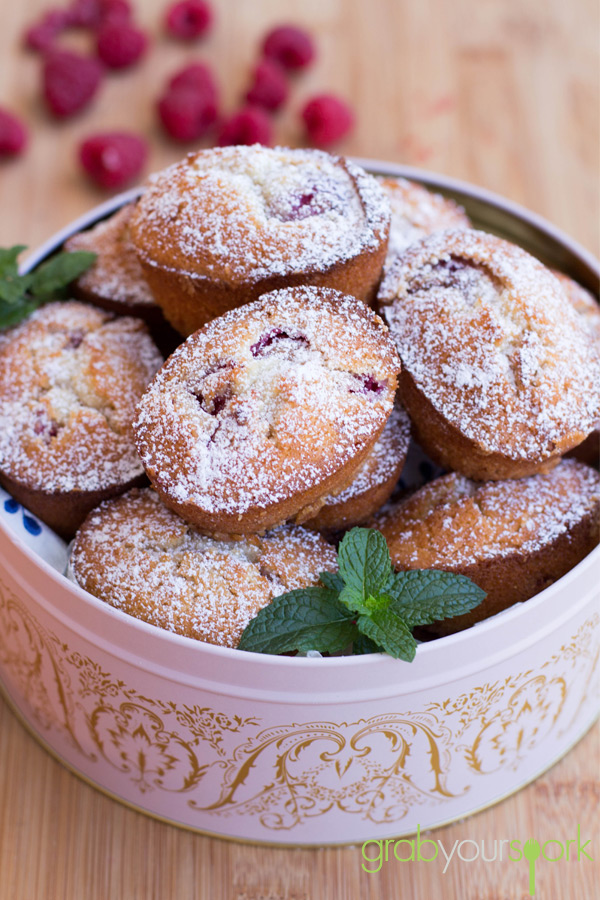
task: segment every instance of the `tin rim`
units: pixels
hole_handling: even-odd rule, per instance
[[[492,211],[499,216],[500,225],[495,228],[499,233],[510,231],[509,223],[518,223],[521,228],[529,229],[532,236],[528,243],[538,239],[560,249],[560,256],[578,277],[593,289],[600,278],[600,261],[578,243],[542,217],[495,193],[460,180],[402,165],[371,159],[354,160],[373,174],[407,178],[450,196],[470,209]],[[247,653],[234,649],[210,644],[170,632],[144,622],[104,603],[67,579],[51,567],[0,522],[0,535],[9,541],[61,589],[72,594],[80,604],[84,603],[98,614],[113,621],[121,629],[132,629],[175,649],[180,648],[222,659],[234,667],[240,664],[266,668],[283,666],[290,672],[310,668],[365,671],[364,667],[381,666],[392,661],[384,654],[313,659],[308,664],[304,658]],[[535,596],[475,626],[477,636],[483,637],[491,631],[508,627],[519,633],[518,623],[522,617],[533,613],[555,595],[569,589],[569,583],[579,577],[583,571],[600,563],[600,546],[556,582]],[[89,227],[138,197],[143,189],[138,187],[117,195],[84,214],[52,236],[27,258],[22,271],[29,271],[61,246],[68,237]],[[444,650],[460,651],[461,645],[472,642],[476,632],[471,628],[417,646],[417,655],[423,657]],[[551,619],[548,631],[559,627],[561,616]],[[535,643],[543,634],[539,632],[527,637],[528,643]],[[573,605],[563,618],[569,618],[576,612]],[[416,687],[409,679],[410,691]],[[68,617],[58,616],[66,621],[73,623]],[[395,692],[401,687],[396,683]]]

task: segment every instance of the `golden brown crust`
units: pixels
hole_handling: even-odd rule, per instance
[[[400,396],[414,424],[419,441],[437,463],[476,479],[501,479],[548,471],[567,450],[581,442],[592,429],[600,413],[600,361],[590,336],[551,273],[521,249],[491,235],[471,230],[439,232],[410,247],[390,269],[379,293],[384,315],[395,339],[403,365],[400,381]]]
[[[385,264],[386,271],[395,259],[411,244],[434,232],[446,229],[463,228],[471,228],[472,224],[464,209],[455,202],[416,183],[403,178],[395,178],[387,176],[378,179],[390,203],[392,213],[388,248]]]
[[[348,161],[316,150],[255,147],[216,148],[189,155],[187,159],[154,177],[140,201],[132,223],[133,241],[148,282],[167,319],[183,334],[190,334],[211,319],[273,290],[307,284],[336,289],[370,303],[375,298],[386,252],[389,227],[389,207],[376,180]]]
[[[97,258],[93,265],[77,279],[73,286],[80,298],[100,306],[107,302],[112,303],[115,312],[143,317],[154,308],[158,312],[152,293],[145,280],[130,237],[130,224],[136,205],[132,203],[124,206],[110,217],[87,230],[71,236],[65,243],[65,251],[89,251],[97,254]]]
[[[72,287],[74,295],[82,301],[90,303],[117,315],[131,315],[141,318],[148,326],[153,338],[164,354],[169,355],[181,341],[181,336],[171,328],[155,300],[130,238],[130,222],[136,206],[132,203],[125,206],[108,219],[101,222],[90,229],[72,236],[65,243],[65,251],[89,251],[98,254],[95,263],[75,281]]]
[[[152,483],[165,502],[194,525],[210,533],[254,533],[276,525],[322,503],[328,495],[347,487],[377,440],[392,410],[399,360],[381,319],[356,298],[307,286],[273,293],[211,322],[180,347],[167,362],[140,402],[135,435],[140,456]]]
[[[353,480],[345,489],[334,495],[327,498],[315,516],[308,519],[295,519],[307,527],[314,528],[325,533],[331,533],[350,528],[366,521],[389,499],[400,477],[406,458],[410,441],[410,423],[404,409],[397,403],[383,430],[382,434]]]
[[[317,584],[320,571],[336,571],[335,550],[317,534],[295,526],[285,526],[260,537],[254,536],[235,541],[229,539],[217,540],[201,535],[161,503],[153,490],[132,491],[116,500],[104,503],[90,515],[76,536],[71,557],[71,575],[78,584],[93,595],[117,608],[150,624],[188,637],[223,646],[237,647],[243,630],[251,619],[276,596],[291,590]]]
[[[486,600],[469,613],[428,627],[425,632],[441,635],[461,630],[514,604],[528,599],[557,580],[585,557],[597,545],[600,522],[600,478],[594,470],[573,460],[564,460],[547,475],[536,475],[531,478],[478,484],[454,472],[439,478],[417,491],[413,496],[377,517],[375,524],[386,538],[396,570],[432,568],[466,575],[487,592]]]
[[[592,294],[571,278],[559,271],[553,270],[554,274],[560,282],[568,299],[576,310],[581,316],[583,321],[590,332],[600,352],[600,306]],[[600,465],[600,423],[594,429],[583,442],[569,451],[568,455],[596,468]]]

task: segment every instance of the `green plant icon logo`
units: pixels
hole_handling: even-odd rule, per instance
[[[540,843],[536,840],[530,839],[525,842],[523,849],[524,858],[529,861],[529,890],[530,896],[535,896],[535,862],[540,855]]]

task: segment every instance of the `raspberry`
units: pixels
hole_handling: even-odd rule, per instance
[[[121,69],[129,67],[139,60],[146,50],[147,42],[146,34],[139,29],[125,22],[117,21],[110,21],[99,29],[97,37],[97,53],[102,62],[111,69]]]
[[[79,149],[80,162],[88,175],[103,188],[118,188],[136,178],[144,166],[148,150],[146,142],[135,134],[123,132],[108,132],[91,136],[82,143]]]
[[[216,85],[211,71],[209,67],[202,63],[191,63],[175,73],[170,79],[168,83],[168,92],[173,91],[183,88],[193,88],[204,93],[207,97],[211,97],[216,105],[218,98],[218,94]]]
[[[159,101],[158,110],[161,121],[168,134],[177,141],[185,142],[194,141],[203,136],[215,122],[218,114],[215,95],[210,90],[206,91],[197,87],[183,86],[168,90]]]
[[[27,141],[27,133],[25,127],[18,118],[6,110],[0,108],[0,159],[6,157],[19,155],[25,148]]]
[[[213,15],[211,7],[203,0],[181,0],[168,7],[165,23],[166,30],[173,36],[182,40],[193,40],[199,37],[209,29],[212,23]]]
[[[69,21],[70,26],[83,28],[96,27],[101,19],[102,11],[102,0],[75,0],[68,9]]]
[[[263,44],[263,52],[265,56],[276,61],[286,69],[295,70],[303,68],[309,65],[315,57],[315,51],[312,39],[307,32],[295,26],[283,25],[274,29],[267,34]]]
[[[51,112],[58,118],[65,118],[79,111],[91,101],[99,86],[103,69],[97,60],[70,51],[54,50],[45,57],[43,72],[43,90],[45,100]]]
[[[34,50],[44,52],[49,49],[59,35],[70,23],[70,18],[68,12],[58,9],[49,9],[39,21],[31,26],[25,33],[24,38],[24,42],[27,47]]]
[[[305,106],[302,112],[302,116],[310,139],[313,143],[323,147],[335,142],[347,134],[352,128],[354,124],[354,116],[352,110],[346,102],[333,95],[320,95],[311,99]]]
[[[129,24],[132,18],[132,10],[130,4],[125,0],[105,0],[102,4],[99,18],[101,26],[118,23]]]
[[[288,87],[284,71],[280,65],[271,59],[264,59],[258,63],[253,72],[253,80],[250,88],[246,94],[246,99],[249,103],[261,106],[269,110],[276,110],[284,104],[288,96]]]
[[[220,130],[218,141],[218,146],[235,145],[250,145],[256,143],[268,145],[272,142],[272,132],[270,118],[261,108],[250,106],[242,109],[224,122]]]

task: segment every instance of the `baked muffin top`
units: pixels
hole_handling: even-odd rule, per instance
[[[374,443],[392,410],[399,362],[395,348],[381,319],[361,301],[333,290],[303,287],[272,292],[207,324],[173,353],[142,398],[135,427],[138,450],[149,477],[160,493],[179,503],[190,501],[208,513],[241,514],[252,508],[267,509],[324,482]]]
[[[231,284],[257,281],[273,276],[324,271],[363,252],[378,249],[387,238],[390,216],[389,205],[377,181],[357,165],[319,150],[274,148],[257,145],[215,148],[199,151],[151,178],[132,220],[132,237],[139,254],[146,262]]]
[[[600,363],[590,335],[564,294],[559,282],[544,266],[520,248],[494,236],[468,229],[438,232],[409,247],[388,270],[378,297],[398,348],[404,369],[441,416],[488,452],[501,453],[514,460],[546,460],[579,443],[591,431],[600,414]]]
[[[427,189],[419,184],[403,178],[385,176],[378,179],[391,206],[391,219],[388,249],[385,265],[387,269],[396,257],[411,244],[436,231],[454,228],[471,228],[471,222],[464,209],[454,201]]]
[[[562,534],[569,531],[586,517],[598,510],[600,502],[600,477],[595,470],[574,460],[562,460],[549,474],[539,474],[527,478],[483,483],[475,482],[457,473],[445,475],[419,489],[413,496],[382,513],[374,523],[386,537],[394,565],[399,568],[439,568],[469,565],[490,558],[520,554],[524,557],[550,545]]]
[[[75,251],[91,251],[97,254],[97,258],[93,265],[76,280],[77,287],[88,294],[95,295],[106,300],[131,305],[133,314],[135,306],[154,306],[155,302],[151,291],[144,277],[141,266],[130,238],[130,224],[136,205],[132,203],[126,205],[107,220],[101,222],[90,229],[72,236],[65,243],[65,249],[70,252]]]
[[[130,317],[114,318],[108,313],[75,301],[49,303],[35,312],[24,322],[10,331],[0,349],[0,469],[10,477],[32,488],[53,492],[101,490],[112,485],[125,483],[144,472],[135,448],[132,425],[137,402],[163,361],[143,323]]]
[[[151,489],[135,489],[114,500],[106,501],[90,514],[76,536],[71,557],[71,574],[75,581],[90,593],[127,613],[164,629],[222,646],[237,647],[243,630],[251,619],[276,596],[288,591],[318,583],[319,572],[337,570],[336,551],[317,534],[297,526],[283,526],[260,537],[250,536],[240,540],[217,540],[201,535],[165,506]]]

